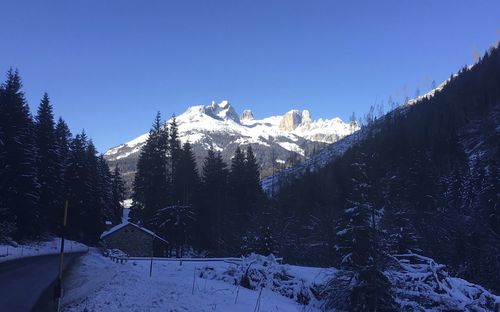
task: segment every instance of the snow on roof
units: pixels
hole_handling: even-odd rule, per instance
[[[123,222],[102,233],[100,237],[100,239],[102,239],[107,236],[123,228],[128,225],[134,226],[135,227],[157,238],[166,243],[168,243],[166,240],[160,237],[150,230],[149,230],[134,223],[128,222]]]

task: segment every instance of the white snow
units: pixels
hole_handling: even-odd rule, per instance
[[[140,152],[141,147],[137,146],[129,152],[122,154],[118,155],[116,158],[117,159],[125,158],[132,154]]]
[[[491,311],[499,311],[500,307],[500,296],[496,296],[480,286],[471,283],[463,279],[450,276],[446,270],[444,265],[436,263],[433,259],[420,255],[412,253],[393,256],[400,268],[399,269],[387,271],[386,275],[390,280],[393,286],[395,292],[396,300],[405,311],[480,311],[484,312]]]
[[[302,156],[306,155],[305,154],[304,150],[301,148],[296,144],[288,142],[279,142],[278,144],[285,149],[291,151],[295,152],[301,155]]]
[[[126,199],[121,202],[121,203],[124,208],[129,208],[131,207],[133,203],[133,199]]]
[[[323,291],[328,280],[335,277],[341,271],[331,268],[302,267],[277,263],[272,256],[267,257],[255,255],[243,258],[207,259],[200,258],[180,261],[165,261],[154,259],[152,263],[152,276],[150,276],[151,259],[147,258],[130,260],[124,263],[116,263],[102,256],[97,249],[93,249],[82,257],[69,274],[64,285],[63,312],[122,311],[263,311],[321,311],[322,302],[313,294]],[[404,311],[495,311],[495,307],[500,307],[500,297],[493,295],[483,288],[458,278],[450,277],[442,265],[436,264],[432,259],[414,254],[394,256],[396,265],[385,273],[392,283],[395,298]],[[243,288],[238,282],[247,271],[251,289]],[[254,309],[258,304],[260,294],[260,309]]]
[[[150,260],[134,260],[121,264],[115,263],[99,254],[97,250],[93,250],[80,259],[80,265],[75,265],[74,269],[67,278],[64,286],[63,311],[67,312],[96,311],[146,311],[150,312],[179,311],[253,311],[258,301],[260,289],[251,290],[216,279],[200,278],[202,271],[208,267],[212,268],[218,272],[222,272],[239,265],[225,262],[181,262],[171,262],[153,261],[152,276],[149,276]],[[262,288],[259,311],[304,311],[304,307],[292,299],[283,296],[267,288]],[[297,267],[296,272],[310,276],[310,272]],[[320,311],[312,307],[307,307],[307,311]]]
[[[0,245],[0,262],[4,262],[10,260],[34,256],[44,255],[55,254],[59,253],[60,249],[61,242],[61,238],[54,238],[48,241],[40,242],[36,242],[21,244],[14,243],[10,244],[6,244]],[[69,240],[65,240],[65,253],[84,252],[88,250],[87,246],[78,242]]]

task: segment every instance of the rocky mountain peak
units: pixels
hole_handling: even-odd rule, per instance
[[[313,122],[309,111],[307,110],[303,110],[301,115],[302,119],[301,123],[304,124],[311,124]]]
[[[279,126],[280,130],[287,131],[292,131],[296,129],[302,122],[302,113],[298,110],[291,110],[285,114],[282,119]]]
[[[237,123],[239,123],[240,120],[238,115],[234,108],[230,105],[229,101],[225,100],[217,104],[214,100],[210,106],[206,106],[204,110],[206,114],[213,118],[226,121],[231,120]]]
[[[251,110],[245,109],[247,110],[244,110],[241,116],[240,120],[243,121],[249,121],[254,120],[254,118],[253,114]]]

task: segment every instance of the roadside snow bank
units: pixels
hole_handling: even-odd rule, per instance
[[[161,312],[170,311],[216,311],[241,312],[253,311],[257,305],[260,312],[293,311],[303,311],[303,307],[294,301],[269,290],[265,289],[257,291],[235,286],[220,280],[199,279],[203,267],[211,266],[215,272],[225,272],[235,265],[222,261],[214,261],[208,262],[183,260],[182,265],[178,262],[153,260],[152,273],[150,277],[150,259],[142,260],[131,260],[123,264],[113,262],[108,258],[103,257],[97,250],[93,249],[88,253],[81,257],[67,278],[64,286],[66,295],[63,299],[63,312],[79,312],[83,311],[94,312],[105,311],[109,312],[136,311]],[[312,312],[319,311],[315,309],[307,309]]]
[[[282,296],[292,299],[301,305],[314,307],[319,306],[317,300],[317,296],[320,286],[334,270],[332,269],[310,268],[300,267],[281,264],[277,262],[275,257],[271,255],[267,257],[253,254],[247,257],[243,257],[241,263],[234,264],[222,270],[222,271],[211,265],[201,268],[199,276],[204,279],[221,280],[231,284],[253,290],[263,288],[268,289]]]
[[[3,262],[15,259],[34,256],[44,255],[55,254],[59,253],[60,249],[61,242],[61,238],[54,238],[48,241],[38,242],[34,242],[23,244],[18,244],[14,242],[10,244],[4,244],[0,245],[0,262]],[[65,253],[84,252],[88,250],[87,246],[78,242],[69,240],[65,240]]]

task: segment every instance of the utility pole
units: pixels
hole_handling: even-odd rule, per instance
[[[59,264],[59,273],[57,283],[54,290],[54,297],[57,301],[56,306],[57,304],[57,311],[59,312],[60,311],[60,307],[63,290],[62,292],[63,269],[64,267],[64,245],[65,233],[67,222],[68,200],[67,201],[66,199],[64,208],[63,225],[61,233],[60,259]]]

